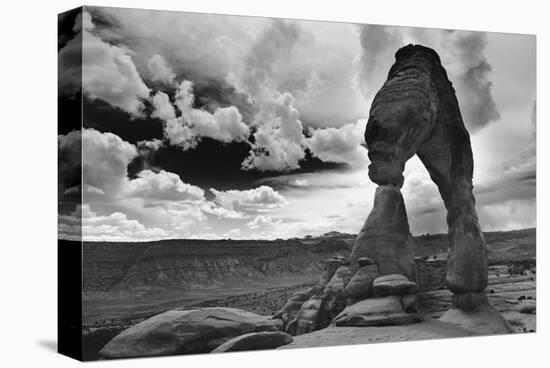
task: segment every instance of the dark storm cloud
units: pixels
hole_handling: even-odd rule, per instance
[[[159,119],[149,118],[133,118],[125,112],[112,106],[106,102],[99,100],[92,100],[84,95],[82,104],[84,117],[83,125],[87,128],[93,128],[101,132],[111,132],[128,142],[135,144],[140,141],[155,139],[163,139],[163,123]],[[145,110],[148,117],[153,110],[151,105],[146,103]]]
[[[247,157],[250,148],[248,144],[241,142],[224,143],[205,137],[198,146],[192,150],[183,151],[177,147],[171,146],[162,146],[153,153],[149,152],[136,158],[128,168],[130,177],[134,177],[141,170],[149,168],[156,170],[160,168],[179,174],[186,182],[204,188],[215,187],[220,190],[237,189],[245,189],[257,184],[263,183],[262,179],[282,174],[275,171],[242,171],[241,162]],[[313,157],[306,151],[306,157],[301,166],[295,173],[308,173],[321,171],[340,170],[345,169],[345,164],[327,163]],[[274,182],[269,185],[278,186]]]

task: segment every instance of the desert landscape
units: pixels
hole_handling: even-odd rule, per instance
[[[121,331],[154,315],[176,308],[230,307],[269,316],[277,312],[294,293],[305,290],[318,282],[326,260],[336,256],[346,256],[350,254],[355,235],[332,232],[319,237],[270,241],[241,241],[173,240],[139,243],[84,242],[83,340],[85,360],[95,360],[105,344]],[[355,327],[334,327],[294,337],[294,341],[284,348],[359,344],[375,342],[415,340],[437,336],[433,331],[443,328],[436,321],[451,304],[451,292],[444,287],[445,263],[448,240],[446,234],[414,236],[417,251],[416,258],[419,288],[418,306],[423,315],[434,324],[419,332],[413,325],[379,327],[366,329]],[[536,229],[524,229],[515,231],[484,233],[489,252],[489,286],[486,291],[490,303],[510,324],[516,332],[536,332],[536,261]]]

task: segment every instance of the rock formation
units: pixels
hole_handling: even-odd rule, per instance
[[[356,301],[364,299],[372,296],[372,285],[374,280],[379,276],[380,276],[378,267],[374,261],[374,260],[365,257],[358,260],[358,269],[350,280],[345,289],[345,293],[348,300],[347,304],[352,304]]]
[[[453,294],[453,308],[442,316],[442,320],[461,325],[480,320],[472,315],[478,312],[482,315],[490,314],[492,310],[483,292],[488,285],[488,265],[486,244],[478,222],[472,184],[473,160],[469,134],[464,125],[454,89],[435,50],[419,45],[409,45],[397,51],[395,64],[391,67],[386,81],[373,100],[365,133],[365,139],[370,160],[369,177],[377,186],[373,207],[355,242],[349,259],[350,279],[344,290],[348,306],[331,322],[344,326],[374,326],[413,323],[420,319],[416,314],[416,289],[415,248],[409,228],[406,210],[401,190],[404,181],[403,172],[407,161],[416,153],[439,189],[447,211],[449,247],[446,266],[445,285]],[[321,328],[319,317],[330,315],[323,311],[324,299],[314,292],[294,318],[298,326],[308,325],[302,333]],[[503,332],[511,332],[509,327],[495,311],[491,331],[499,330]]]
[[[192,310],[176,309],[152,317],[125,330],[110,341],[100,352],[101,357],[109,359],[196,353],[208,353],[222,344],[238,336],[249,333],[266,331],[271,332],[278,332],[280,325],[275,320],[249,312],[230,308],[205,308]]]
[[[417,153],[438,188],[448,212],[447,218],[450,246],[447,264],[446,285],[453,294],[482,293],[487,285],[487,252],[484,238],[478,223],[472,186],[473,161],[469,135],[464,125],[454,90],[436,52],[420,45],[409,45],[397,51],[396,60],[389,72],[387,80],[373,100],[365,135],[370,160],[369,173],[371,180],[380,186],[376,191],[374,208],[355,243],[351,258],[352,268],[359,257],[368,256],[375,259],[381,270],[381,274],[400,273],[410,278],[414,262],[406,214],[400,190],[403,183],[403,171],[407,160]]]
[[[334,258],[327,260],[324,272],[319,283],[306,291],[294,294],[287,302],[280,311],[273,315],[273,319],[281,319],[283,323],[283,329],[288,333],[296,336],[305,334],[322,329],[332,324],[339,326],[380,326],[399,325],[418,322],[422,319],[417,315],[416,302],[416,283],[409,281],[407,277],[397,274],[381,276],[374,260],[366,257],[358,259],[358,268],[353,276],[346,260],[341,258]]]
[[[273,319],[282,319],[285,331],[293,335],[299,335],[311,332],[328,326],[335,316],[339,314],[346,306],[346,294],[345,290],[351,278],[351,274],[346,261],[340,257],[335,257],[326,261],[324,271],[318,284],[304,292],[299,292],[293,295],[285,304],[280,311],[273,315]]]
[[[410,279],[414,279],[414,245],[410,231],[403,198],[399,187],[390,184],[377,187],[373,207],[363,228],[360,232],[355,242],[351,258],[351,270],[357,270],[358,265],[356,259],[367,257],[374,259],[381,274],[404,274]]]

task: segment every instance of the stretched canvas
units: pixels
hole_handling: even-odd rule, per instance
[[[224,15],[84,6],[58,15],[58,155],[59,352],[81,360],[111,359],[268,349],[284,349],[536,332],[536,156],[535,35]]]

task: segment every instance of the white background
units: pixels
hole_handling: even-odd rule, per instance
[[[57,74],[57,13],[79,6],[78,1],[60,0],[49,2],[10,0],[3,2],[1,26],[0,91],[2,95],[0,190],[0,283],[0,366],[72,367],[81,363],[56,354],[56,251],[57,135],[56,130]],[[537,34],[538,117],[537,134],[538,157],[537,194],[538,325],[536,334],[326,348],[273,352],[236,353],[212,356],[206,355],[88,363],[92,366],[146,367],[283,367],[398,366],[479,367],[544,366],[550,347],[547,299],[550,282],[547,277],[548,253],[544,251],[548,237],[548,200],[545,159],[549,153],[548,130],[545,123],[548,119],[549,81],[548,74],[550,41],[548,10],[544,8],[545,1],[441,1],[400,0],[356,1],[338,0],[329,4],[317,1],[291,0],[260,1],[256,0],[202,1],[137,0],[133,1],[94,1],[93,5],[103,5],[295,18],[509,32]]]

